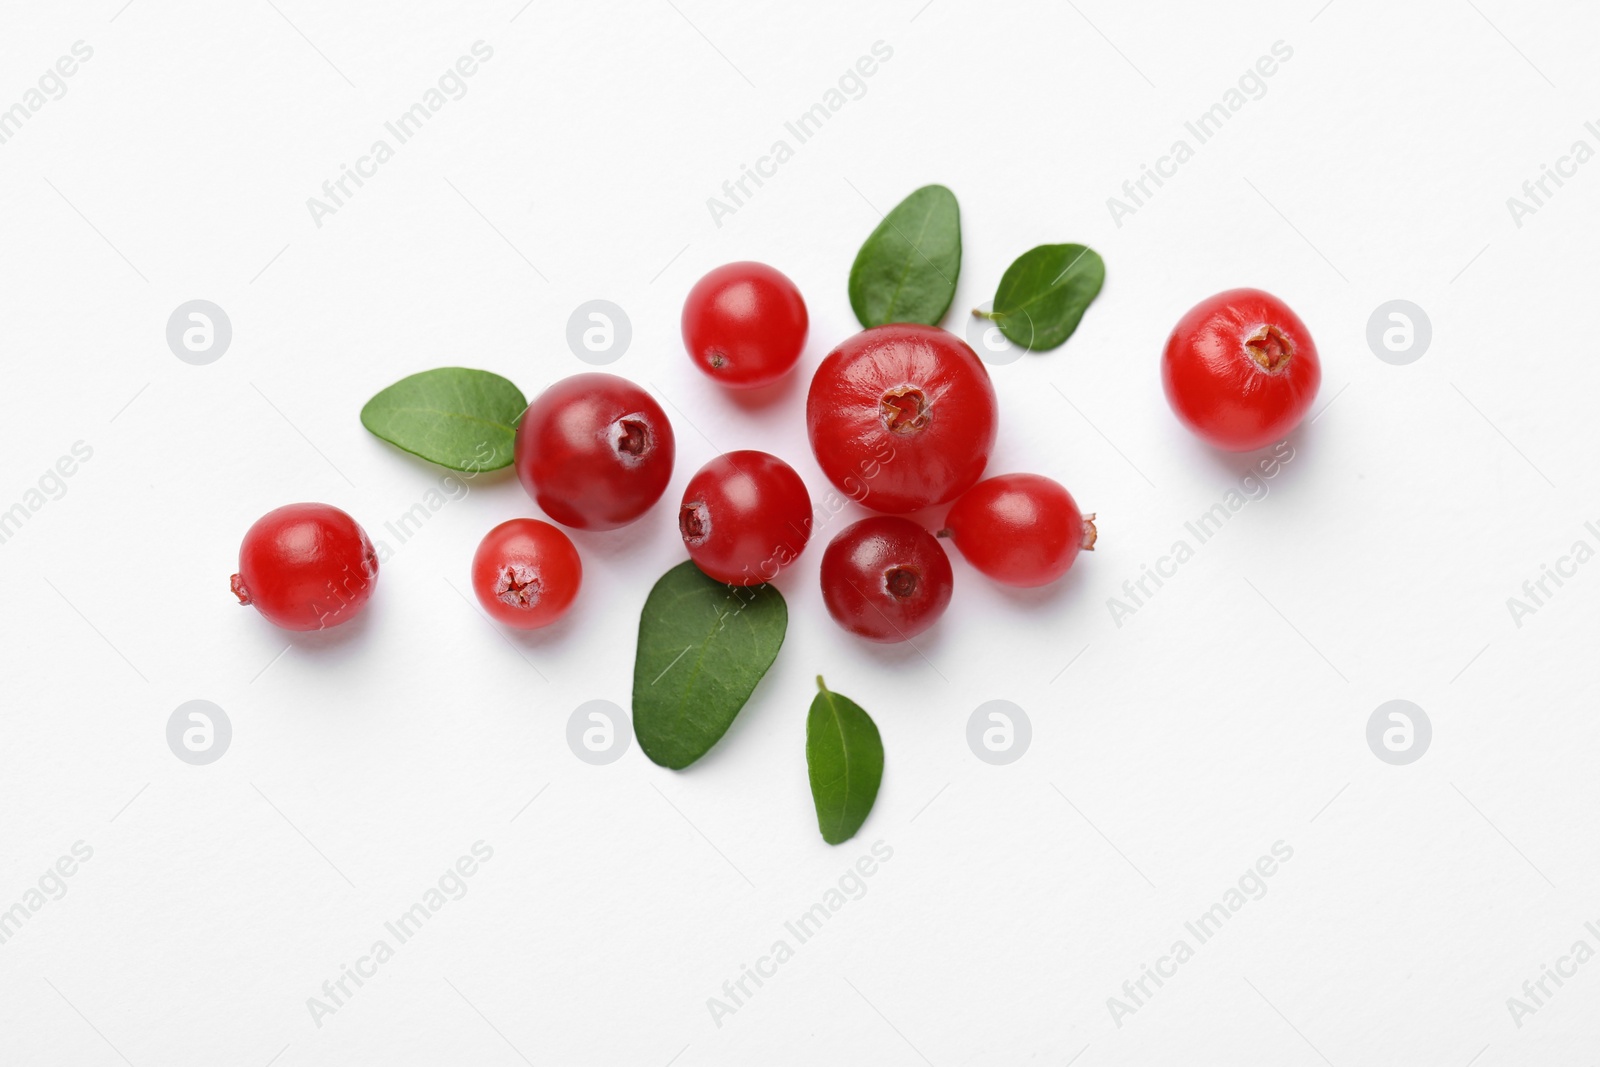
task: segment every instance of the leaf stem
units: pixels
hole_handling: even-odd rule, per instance
[[[990,311],[985,311],[979,308],[974,308],[971,312],[973,316],[993,321],[998,318],[997,313]]]
[[[820,674],[815,678],[820,692],[825,694],[829,693],[823,678]]]

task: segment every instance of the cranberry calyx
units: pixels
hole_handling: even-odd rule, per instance
[[[621,455],[640,459],[651,450],[652,443],[649,427],[641,416],[621,418],[616,424],[615,437],[615,447]]]
[[[903,435],[917,432],[926,427],[931,420],[930,406],[924,393],[914,385],[904,385],[885,391],[880,400],[883,422],[890,432]]]
[[[1260,327],[1245,339],[1244,345],[1251,358],[1265,370],[1269,372],[1277,372],[1287,366],[1294,354],[1294,346],[1288,337],[1275,325],[1268,324]]]
[[[516,518],[497,525],[485,535],[473,557],[470,580],[479,603],[492,620],[520,631],[537,629],[556,623],[571,609],[582,583],[582,562],[573,543],[563,532],[550,523],[531,518]]]
[[[920,577],[915,569],[908,567],[894,567],[884,573],[884,588],[891,595],[902,601],[914,596],[920,583]]]
[[[687,543],[694,545],[701,544],[710,533],[710,519],[706,505],[702,500],[686,501],[680,509],[679,523],[681,535]]]
[[[542,587],[536,570],[525,563],[519,562],[506,565],[499,572],[494,591],[499,600],[511,606],[519,608],[529,608],[536,604],[542,592]]]

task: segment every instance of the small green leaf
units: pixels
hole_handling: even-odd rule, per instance
[[[901,322],[937,325],[953,299],[961,261],[961,242],[958,203],[953,193],[942,185],[929,185],[916,190],[890,211],[863,244],[849,272],[849,297],[854,312],[865,328]]]
[[[448,468],[475,473],[505,467],[513,462],[516,424],[528,402],[511,381],[487,371],[448,366],[411,375],[380,391],[361,409],[361,422],[370,432],[404,450]]]
[[[1050,350],[1064,343],[1076,329],[1085,311],[1101,290],[1105,272],[1103,259],[1090,248],[1077,244],[1041,245],[1023,254],[1006,270],[997,289],[991,313],[973,312],[992,319],[1006,338],[1029,350]]]
[[[641,614],[633,686],[633,724],[640,746],[652,762],[679,770],[703,756],[725,733],[775,659],[787,630],[787,606],[781,594],[771,586],[733,587],[714,581],[688,560],[668,571],[652,588]]]
[[[821,835],[827,843],[837,845],[853,837],[868,817],[880,786],[885,761],[880,734],[871,717],[852,700],[829,691],[820,676],[817,680],[819,689],[808,714],[806,750],[809,777]]]

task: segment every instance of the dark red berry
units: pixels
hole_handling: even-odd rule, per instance
[[[950,603],[954,581],[948,557],[936,538],[920,526],[902,517],[876,516],[861,520],[844,529],[827,547],[821,562],[821,584],[824,602],[837,624],[854,634],[878,642],[900,642],[919,635],[935,623]]]
[[[734,451],[709,461],[687,484],[679,516],[680,531],[693,562],[711,578],[731,585],[746,586],[771,581],[781,569],[798,557],[808,541],[812,523],[811,499],[800,477],[786,462],[760,451]]]
[[[277,508],[261,517],[248,530],[239,549],[239,572],[231,577],[231,588],[241,604],[253,605],[264,618],[280,628],[298,631],[325,629],[348,621],[357,615],[370,596],[379,566],[372,543],[357,522],[344,511],[322,503],[298,503]]]
[[[531,497],[554,520],[570,527],[595,530],[612,529],[634,521],[660,498],[671,477],[675,452],[674,432],[662,408],[645,390],[622,378],[599,372],[571,376],[549,387],[527,407],[519,423],[515,443],[515,464],[518,477]]]

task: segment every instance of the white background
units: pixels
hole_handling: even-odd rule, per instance
[[[1599,13],[1573,2],[1316,0],[1225,4],[724,2],[371,4],[102,0],[8,5],[0,17],[0,108],[14,104],[79,39],[94,55],[0,152],[1,509],[18,502],[78,440],[94,454],[0,551],[5,693],[0,721],[1,909],[81,839],[94,854],[0,951],[4,1064],[1022,1063],[1575,1064],[1600,1048],[1600,962],[1590,962],[1518,1027],[1505,1002],[1600,921],[1595,644],[1600,565],[1587,565],[1518,628],[1506,604],[1598,521],[1592,315],[1600,164],[1583,168],[1518,228],[1505,202],[1600,118]],[[821,496],[801,417],[809,368],[854,328],[845,275],[878,213],[933,180],[961,199],[965,258],[948,326],[959,331],[1014,257],[1040,242],[1086,241],[1107,259],[1106,288],[1066,347],[993,368],[1003,419],[992,468],[1055,476],[1100,517],[1101,543],[1054,589],[1007,593],[956,561],[956,601],[916,650],[858,644],[827,620],[816,579],[826,529],[780,582],[792,619],[780,660],[714,753],[682,774],[656,768],[634,747],[610,767],[583,764],[564,741],[568,714],[591,698],[628,705],[637,614],[652,581],[683,556],[671,516],[684,482],[716,449],[761,448],[788,458]],[[378,388],[421,368],[460,363],[505,373],[529,393],[585,367],[564,341],[568,314],[593,297],[625,307],[634,341],[611,370],[650,386],[676,422],[680,459],[665,504],[622,532],[575,536],[587,569],[581,602],[562,626],[527,637],[497,632],[465,598],[470,552],[490,525],[535,510],[509,471],[479,479],[402,545],[387,529],[444,474],[367,435],[356,414]],[[1166,410],[1156,368],[1169,326],[1198,298],[1238,284],[1267,287],[1298,309],[1322,349],[1324,388],[1284,470],[1135,615],[1115,625],[1106,603],[1236,484],[1253,459],[1207,451]],[[305,498],[345,507],[394,552],[362,619],[325,635],[279,633],[227,592],[241,534],[266,509]],[[813,323],[801,373],[766,404],[736,403],[692,370],[677,335],[683,294],[711,266],[748,257],[776,264],[802,287]],[[859,837],[836,848],[818,839],[803,764],[804,716],[817,672],[874,714],[888,749],[882,794]],[[480,39],[494,57],[347,205],[316,227],[305,204]],[[467,887],[319,1028],[307,1002],[480,839],[495,850]],[[1116,1025],[1106,1004],[1279,840],[1294,858],[1145,1005]],[[1116,227],[1105,205],[1281,39],[1294,56],[1147,204]],[[718,227],[705,205],[880,40],[894,55],[777,175]],[[755,996],[717,1026],[706,1005],[879,840],[894,856]],[[1032,718],[1032,748],[1009,767],[980,763],[965,742],[967,716],[989,699],[1014,700]],[[172,309],[196,297],[221,304],[234,325],[231,349],[208,367],[180,363],[164,340]],[[1418,763],[1389,767],[1366,746],[1368,716],[1396,697],[1426,709],[1435,739]],[[167,717],[197,697],[225,708],[235,733],[223,759],[194,768],[167,749]],[[1433,346],[1410,366],[1382,363],[1365,341],[1372,310],[1397,297],[1426,309]]]

